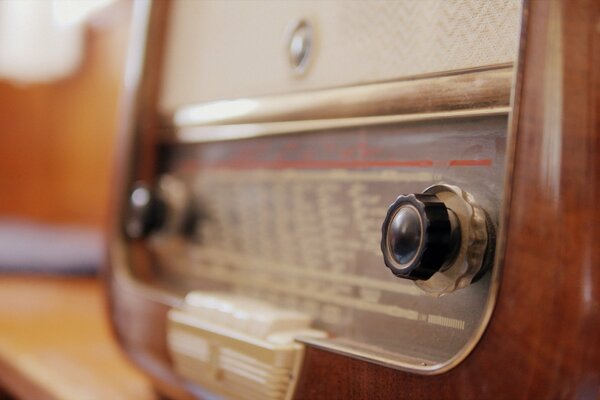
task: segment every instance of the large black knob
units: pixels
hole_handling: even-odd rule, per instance
[[[452,260],[460,243],[460,231],[457,218],[435,194],[410,194],[399,196],[389,208],[382,227],[382,236],[381,247],[386,265],[396,276],[413,280],[426,280],[449,264]]]
[[[162,227],[166,221],[167,207],[166,203],[151,189],[146,184],[138,183],[133,186],[129,196],[125,219],[124,228],[125,232],[129,238],[136,239],[144,238],[152,232]]]

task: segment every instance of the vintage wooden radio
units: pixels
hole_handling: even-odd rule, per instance
[[[600,232],[599,190],[599,3],[594,1],[442,0],[382,2],[219,1],[136,2],[135,39],[130,53],[107,275],[114,328],[122,345],[132,359],[153,378],[159,391],[175,398],[219,396],[244,399],[457,398],[590,398],[598,395],[600,380],[600,253],[594,239]]]

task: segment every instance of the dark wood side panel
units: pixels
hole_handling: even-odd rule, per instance
[[[312,348],[308,349],[296,399],[340,399],[461,398],[552,399],[561,398],[600,399],[600,245],[597,241],[600,236],[600,3],[596,0],[536,0],[527,5],[525,46],[521,50],[519,89],[516,94],[517,106],[513,127],[516,131],[514,162],[502,285],[497,306],[488,329],[479,345],[463,364],[443,375],[422,376],[400,372]]]

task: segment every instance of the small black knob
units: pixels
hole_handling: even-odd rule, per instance
[[[152,232],[163,226],[166,220],[167,208],[166,203],[152,190],[146,184],[138,183],[133,186],[128,199],[124,229],[127,236],[132,239],[138,239],[146,237]]]
[[[460,243],[460,231],[457,218],[435,194],[410,194],[399,196],[389,208],[382,227],[382,236],[381,247],[386,265],[396,276],[413,280],[427,280],[435,273],[441,270],[451,261]]]

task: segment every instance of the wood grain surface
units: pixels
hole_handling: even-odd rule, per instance
[[[51,278],[12,276],[1,276],[0,281],[0,387],[20,399],[29,400],[55,399],[66,400],[119,400],[148,400],[157,398],[149,381],[131,365],[127,362],[110,333],[107,315],[104,308],[100,281],[88,278]]]

